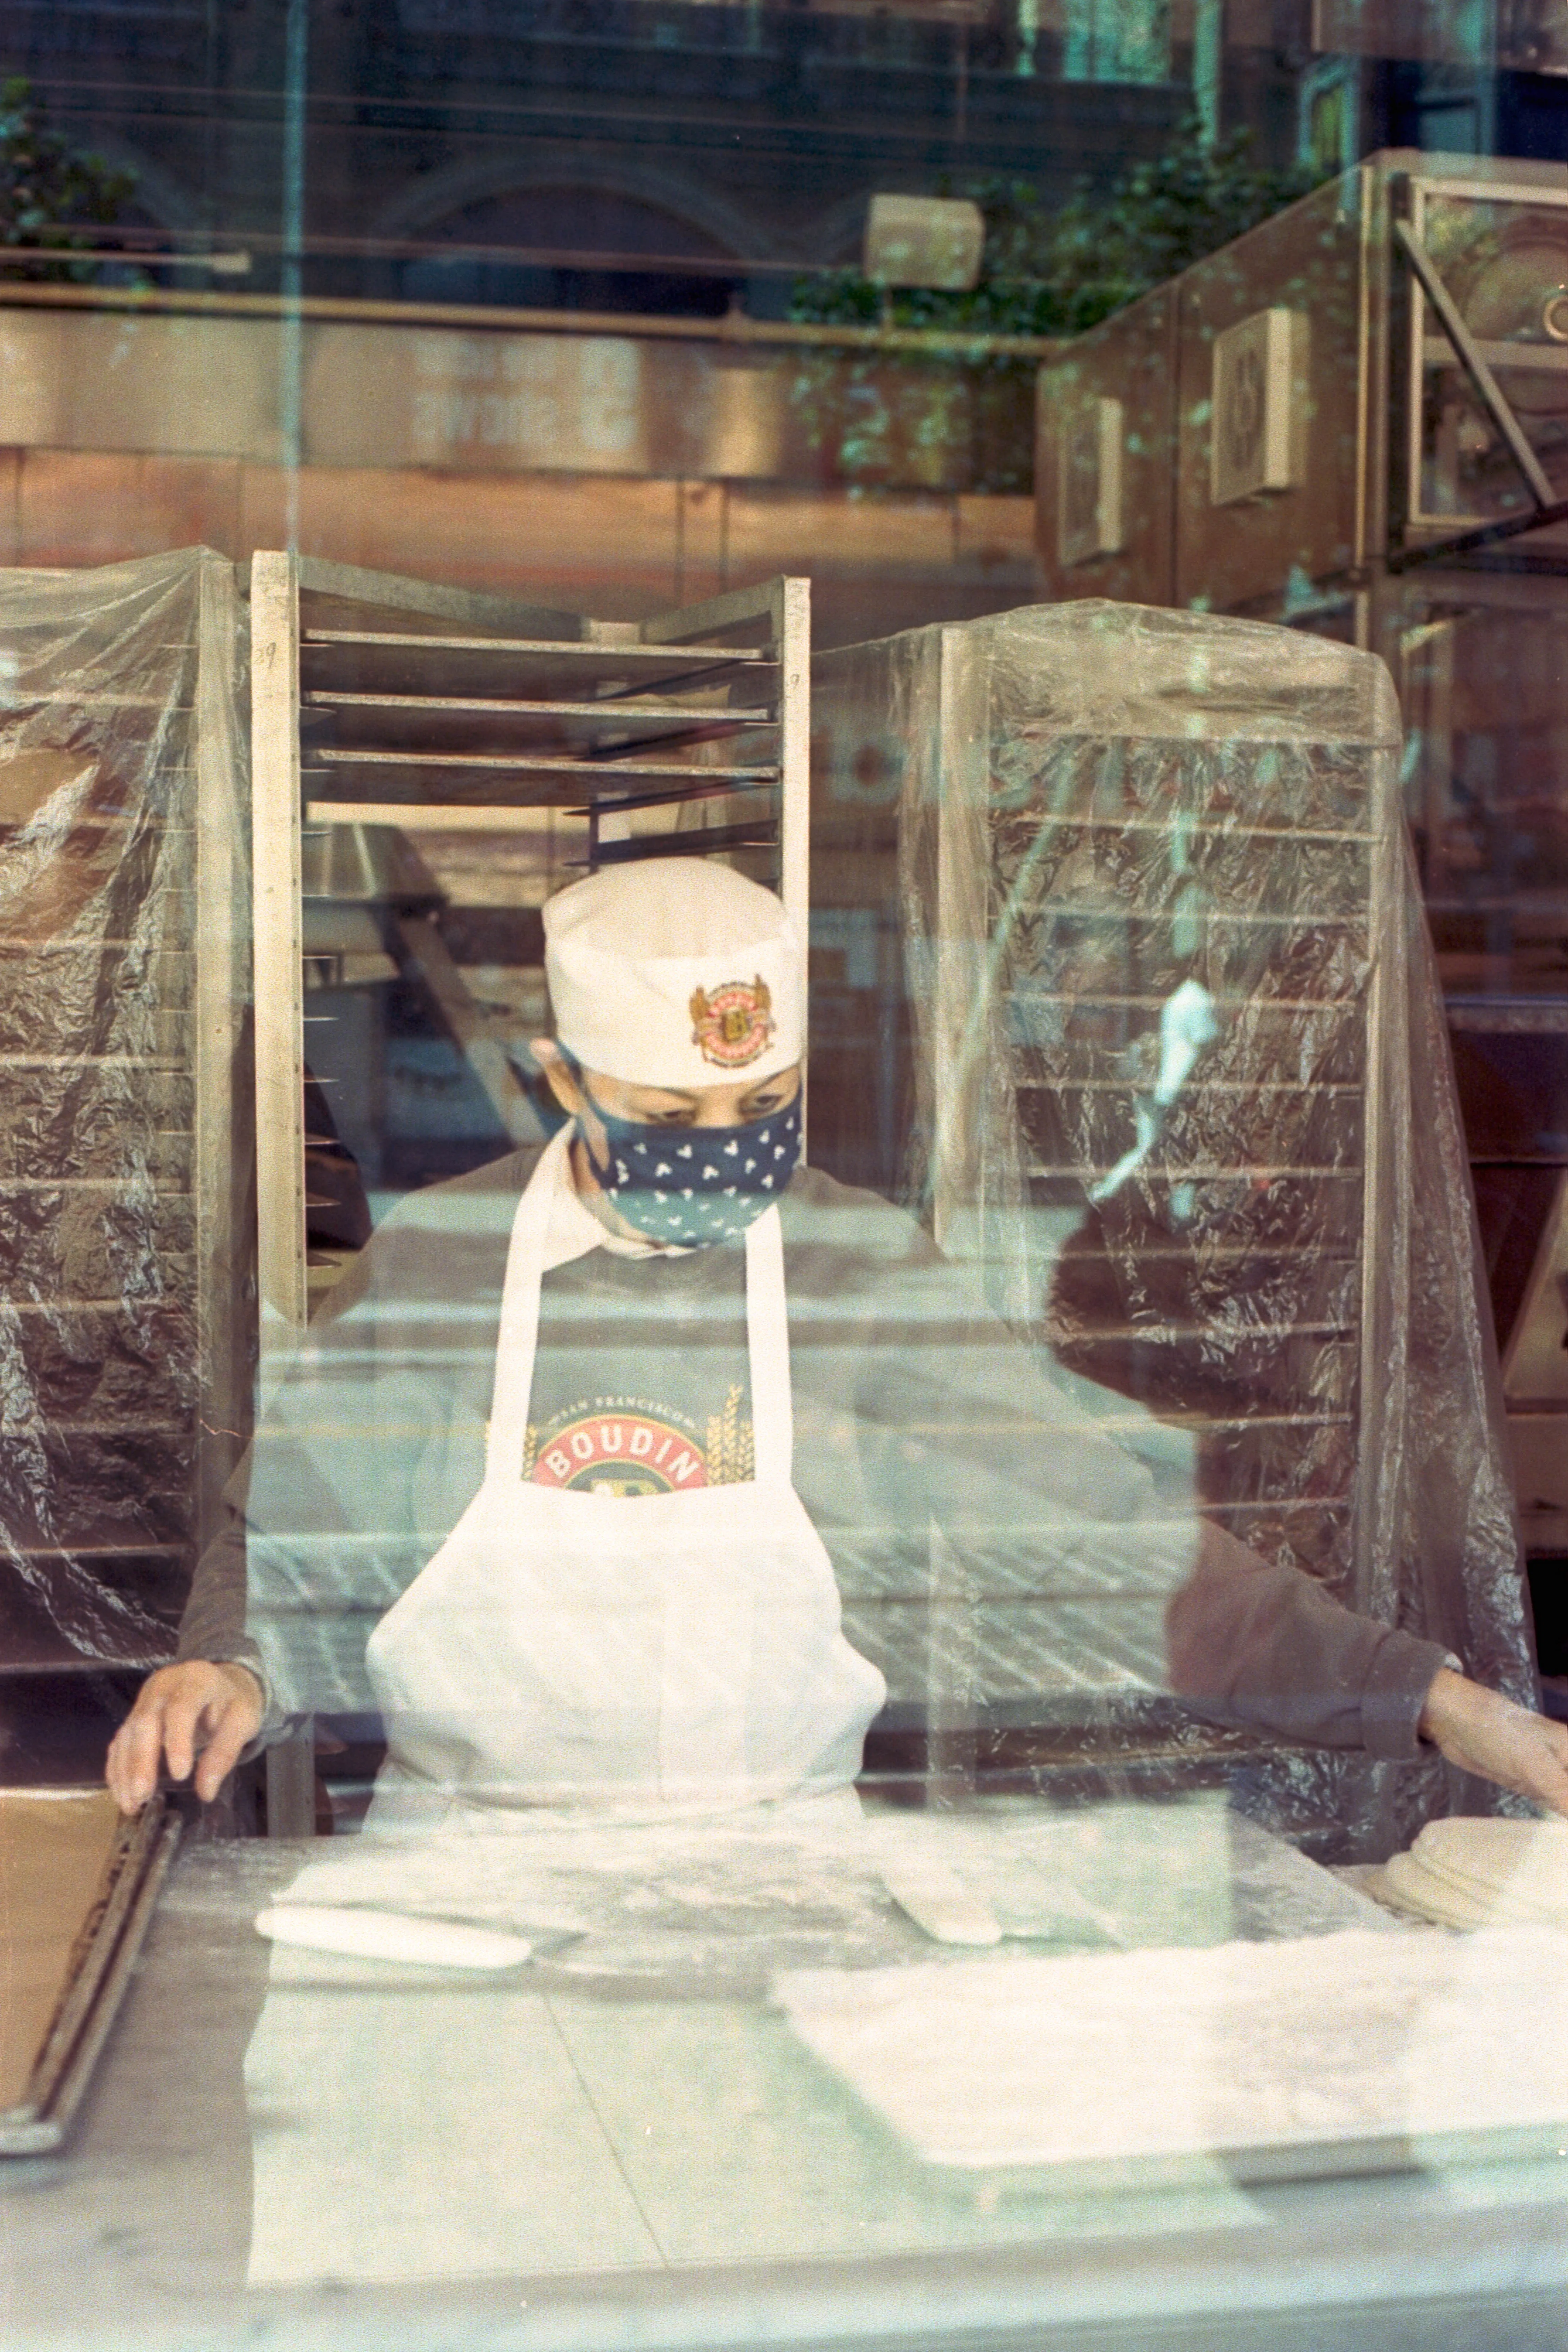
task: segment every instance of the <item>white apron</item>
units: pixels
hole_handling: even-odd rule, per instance
[[[746,1304],[755,1459],[754,1481],[635,1497],[543,1486],[522,1476],[545,1244],[554,1196],[569,1181],[570,1128],[548,1146],[517,1208],[506,1271],[486,1470],[482,1486],[445,1544],[374,1632],[366,1663],[389,1738],[371,1823],[392,1828],[458,1804],[561,1809],[627,1818],[719,1811],[847,1786],[859,1769],[864,1733],[887,1695],[882,1675],[845,1640],[832,1563],[792,1485],[792,1412],[782,1233],[776,1206],[746,1231]]]
[[[549,1861],[595,1855],[616,1822],[645,1823],[753,1808],[759,1835],[786,1853],[805,1815],[818,1838],[860,1830],[853,1788],[866,1728],[886,1696],[882,1676],[845,1641],[831,1562],[791,1484],[791,1403],[781,1233],[776,1207],[748,1229],[746,1297],[755,1454],[755,1483],[632,1498],[548,1489],[521,1476],[545,1242],[555,1190],[568,1181],[569,1129],[547,1149],[518,1208],[509,1253],[485,1481],[452,1534],[374,1632],[366,1656],[390,1743],[364,1835],[332,1844],[275,1900],[346,1903],[508,1926],[531,1935],[550,1927]],[[253,2286],[337,2279],[399,2280],[656,2264],[661,2258],[542,1996],[524,1975],[473,1984],[277,1946],[246,2069],[253,2135],[254,2222],[249,2273]]]

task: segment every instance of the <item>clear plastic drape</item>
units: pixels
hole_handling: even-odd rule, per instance
[[[1244,622],[1086,601],[921,631],[822,659],[815,695],[823,779],[816,839],[825,874],[896,869],[916,1114],[895,1180],[950,1254],[975,1264],[995,1307],[1119,1423],[1142,1411],[1174,1461],[1185,1445],[1200,1507],[1260,1556],[1301,1569],[1353,1610],[1448,1645],[1478,1676],[1528,1705],[1534,1688],[1499,1387],[1477,1265],[1469,1180],[1439,1001],[1397,801],[1401,723],[1389,676],[1376,658],[1304,634]],[[1436,1764],[1394,1773],[1359,1756],[1282,1748],[1254,1771],[1250,1802],[1297,1830],[1332,1824],[1341,1851],[1373,1850],[1450,1800]]]
[[[10,1664],[151,1660],[171,1654],[196,1548],[216,1517],[217,1491],[237,1454],[249,1393],[253,1304],[245,1198],[247,1176],[246,801],[238,717],[242,652],[233,567],[196,549],[87,572],[0,572],[0,1046],[7,1112],[0,1129],[0,1606]]]

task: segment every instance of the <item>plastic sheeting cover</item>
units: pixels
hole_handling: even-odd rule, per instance
[[[897,880],[917,1117],[898,1180],[951,1254],[977,1261],[995,1305],[1123,1416],[1144,1415],[1170,1447],[1189,1444],[1199,1503],[1258,1553],[1309,1571],[1352,1608],[1449,1645],[1479,1678],[1530,1705],[1534,1685],[1490,1329],[1477,1279],[1473,1209],[1444,1024],[1396,794],[1401,719],[1387,671],[1374,657],[1285,628],[1087,601],[921,631],[822,658],[814,688],[822,776],[813,845],[826,875],[858,858],[869,906]],[[1257,1807],[1296,1830],[1331,1822],[1342,1852],[1377,1844],[1448,1801],[1439,1766],[1396,1773],[1359,1757],[1280,1750],[1252,1791]],[[830,944],[851,919],[814,896],[814,943]]]
[[[244,930],[245,829],[237,710],[240,639],[232,566],[200,549],[85,572],[0,572],[0,1043],[7,1113],[0,1130],[0,1631],[12,1665],[170,1656],[195,1556],[235,1453],[250,1381],[245,1339],[253,1318],[242,1207],[247,1158],[234,1110],[249,1097],[241,1070],[249,959]]]

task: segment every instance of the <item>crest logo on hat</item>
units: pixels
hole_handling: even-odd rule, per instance
[[[692,1042],[700,1047],[704,1059],[723,1069],[740,1069],[752,1064],[766,1048],[776,1029],[771,1014],[771,992],[759,973],[751,983],[727,982],[710,994],[700,986],[691,996],[689,1008],[693,1021]]]

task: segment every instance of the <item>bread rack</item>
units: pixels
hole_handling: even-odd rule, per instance
[[[308,1321],[313,1288],[308,1265],[301,859],[311,803],[437,806],[468,812],[555,807],[587,816],[586,867],[671,853],[724,855],[780,890],[803,944],[806,934],[809,582],[784,578],[633,622],[600,619],[273,551],[257,551],[250,571],[259,1279],[266,1330],[282,1338]],[[434,922],[405,914],[393,947],[416,969],[514,1134],[519,1087],[506,1057],[504,1028],[472,1003]]]

